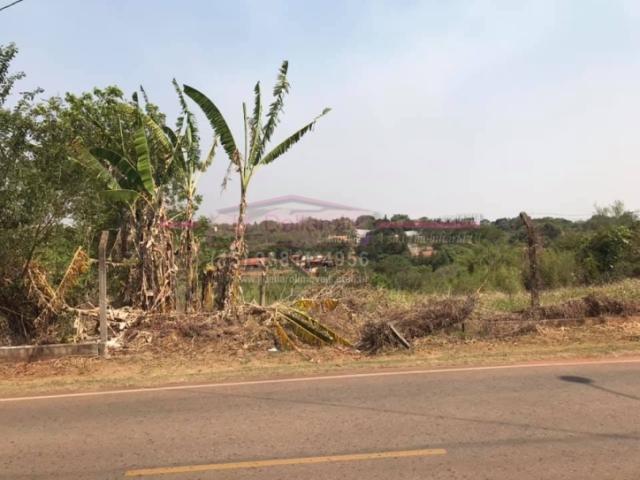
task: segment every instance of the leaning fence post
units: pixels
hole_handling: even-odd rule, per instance
[[[530,217],[525,212],[521,212],[520,217],[527,231],[529,265],[531,288],[531,303],[532,311],[536,316],[539,312],[540,306],[540,295],[541,283],[539,263],[539,251],[540,249],[539,240],[536,229]]]
[[[99,256],[99,304],[100,338],[100,349],[101,353],[105,358],[108,356],[107,347],[107,329],[106,306],[107,302],[106,293],[107,288],[106,277],[106,249],[108,241],[109,232],[104,230],[101,234],[98,250]]]

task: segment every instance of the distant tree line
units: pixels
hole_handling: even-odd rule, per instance
[[[359,249],[368,255],[374,283],[391,288],[441,292],[470,292],[481,288],[509,292],[515,292],[529,287],[528,270],[526,266],[525,249],[527,234],[521,220],[516,217],[481,222],[480,228],[468,231],[472,242],[459,243],[454,240],[460,232],[420,232],[422,237],[435,239],[434,252],[430,257],[410,256],[409,245],[411,241],[404,230],[386,230],[373,236],[371,242]],[[542,287],[548,289],[567,286],[596,284],[627,278],[640,276],[640,223],[637,213],[627,210],[620,201],[608,207],[598,208],[589,220],[575,221],[559,218],[539,218],[534,220],[542,244],[541,265]]]

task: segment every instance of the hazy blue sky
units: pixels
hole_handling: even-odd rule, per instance
[[[292,88],[280,132],[283,136],[330,105],[333,109],[313,133],[275,164],[259,172],[250,192],[250,201],[293,193],[385,212],[429,216],[480,213],[490,218],[515,215],[523,209],[535,214],[588,215],[596,203],[603,205],[621,198],[632,210],[640,207],[640,1],[397,1],[310,1],[26,0],[0,14],[0,43],[16,42],[21,50],[15,65],[29,74],[22,87],[41,86],[50,95],[117,83],[129,93],[140,83],[172,119],[178,109],[170,82],[173,76],[206,92],[219,106],[240,138],[241,101],[250,99],[255,80],[270,88],[281,60],[289,59]],[[220,184],[227,162],[221,150],[215,167],[201,180],[205,214],[237,202],[235,185],[221,195]]]

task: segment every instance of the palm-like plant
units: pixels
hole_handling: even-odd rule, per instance
[[[197,296],[197,261],[199,246],[197,239],[193,233],[193,218],[198,204],[197,186],[200,175],[211,165],[214,159],[218,138],[214,138],[212,145],[205,157],[201,158],[199,133],[195,117],[188,107],[179,84],[174,79],[173,84],[177,94],[181,108],[181,113],[177,119],[175,132],[164,126],[164,130],[172,144],[174,157],[173,166],[174,180],[176,181],[179,193],[184,203],[183,219],[185,220],[185,228],[181,229],[180,248],[180,255],[185,272],[186,285],[185,292],[185,306],[187,311],[195,307]]]
[[[318,119],[329,112],[330,108],[325,108],[321,114],[267,152],[268,147],[280,119],[284,104],[284,99],[290,88],[287,78],[288,62],[284,61],[281,66],[273,92],[273,100],[266,114],[266,121],[263,122],[263,108],[259,81],[255,86],[253,114],[248,118],[246,104],[243,103],[244,131],[244,152],[241,152],[224,117],[214,103],[204,94],[192,87],[184,84],[184,93],[200,106],[215,132],[240,179],[240,203],[234,241],[231,246],[230,261],[226,263],[221,277],[225,283],[224,288],[218,288],[219,294],[216,300],[219,308],[228,311],[233,307],[239,295],[240,261],[246,253],[245,234],[245,218],[247,206],[247,193],[250,182],[256,170],[261,166],[270,164],[285,153],[305,135],[313,129]]]
[[[167,218],[164,197],[167,186],[171,180],[171,167],[174,150],[162,127],[150,116],[141,111],[137,103],[137,95],[134,95],[134,105],[121,104],[121,113],[128,122],[133,118],[137,125],[131,140],[132,146],[128,146],[125,137],[121,135],[121,152],[100,148],[85,149],[78,141],[75,146],[75,159],[103,181],[107,189],[102,193],[107,198],[125,204],[128,208],[130,222],[136,235],[134,244],[139,262],[130,280],[135,297],[135,302],[147,310],[170,310],[175,307],[176,273],[171,234],[164,226]]]

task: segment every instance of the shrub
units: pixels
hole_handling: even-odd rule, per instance
[[[540,260],[540,271],[543,288],[548,289],[570,286],[575,284],[577,280],[578,265],[573,251],[563,251],[551,249],[543,250]]]

